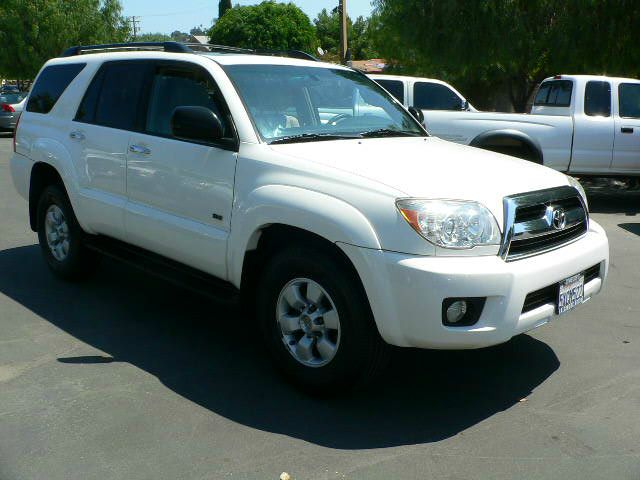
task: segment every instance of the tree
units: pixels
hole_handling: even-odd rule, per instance
[[[187,33],[176,30],[171,33],[170,36],[173,41],[180,42],[188,42],[189,38],[189,34]]]
[[[0,43],[6,47],[0,50],[0,72],[2,76],[19,79],[33,78],[46,60],[59,55],[62,51],[70,46],[84,44],[120,42],[125,41],[129,34],[129,25],[121,15],[122,8],[118,0],[18,0],[1,0],[0,5]]]
[[[252,6],[237,6],[226,12],[224,16],[217,21],[209,31],[210,43],[249,48],[259,48],[279,50],[295,49],[312,52],[316,44],[315,32],[309,18],[296,6],[291,3],[287,4],[277,3],[273,1],[264,1],[258,5]]]
[[[222,18],[226,11],[232,9],[232,4],[231,0],[220,0],[218,8],[219,8],[219,13],[218,18]]]
[[[506,88],[515,110],[522,111],[537,84],[545,77],[560,72],[637,74],[640,54],[634,43],[634,36],[640,26],[640,3],[632,0],[584,0],[568,2],[561,0],[375,0],[375,42],[382,55],[403,66],[403,72],[439,77],[451,81],[468,93],[472,102],[482,105],[482,100],[497,89]]]
[[[194,36],[197,35],[206,35],[206,32],[203,26],[204,25],[200,25],[192,28],[189,33]]]
[[[329,13],[325,8],[320,12],[314,22],[316,30],[316,35],[320,45],[328,54],[328,58],[339,60],[340,36],[340,18],[337,7]],[[359,16],[354,23],[347,17],[348,31],[348,42],[351,53],[352,59],[358,60],[371,58],[377,56],[370,33],[370,24],[369,20]]]
[[[172,39],[169,35],[157,32],[159,33],[149,33],[139,34],[136,41],[141,42],[157,42],[172,41]]]

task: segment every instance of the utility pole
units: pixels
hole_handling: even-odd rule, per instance
[[[348,44],[347,15],[347,0],[339,0],[340,28],[340,58],[342,63],[345,64],[350,60],[348,53]]]
[[[139,28],[140,20],[138,20],[136,16],[131,16],[133,17],[128,18],[132,25],[133,35],[133,40],[135,41],[137,37],[137,35]]]

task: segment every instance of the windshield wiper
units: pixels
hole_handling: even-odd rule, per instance
[[[412,132],[399,130],[395,130],[387,128],[382,128],[376,130],[361,132],[358,134],[362,137],[379,137],[408,136],[412,137],[417,136],[423,136],[423,134],[416,132]]]
[[[294,143],[303,142],[322,141],[326,140],[349,139],[360,138],[360,136],[346,135],[342,135],[326,133],[306,133],[302,134],[287,136],[279,138],[273,140],[268,144],[277,144]]]

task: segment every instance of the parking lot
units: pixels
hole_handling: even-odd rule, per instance
[[[12,139],[3,134],[0,145],[0,480],[45,479],[277,479],[285,470],[295,479],[365,478],[370,479],[459,479],[486,478],[639,479],[640,471],[640,193],[602,191],[590,196],[592,215],[608,232],[612,254],[607,290],[586,305],[548,325],[496,348],[467,352],[396,351],[388,371],[367,390],[330,399],[311,399],[288,386],[275,374],[265,356],[257,329],[236,307],[217,303],[122,265],[104,261],[93,279],[81,284],[66,284],[52,277],[41,258],[35,234],[28,228],[27,205],[14,191],[8,170]]]

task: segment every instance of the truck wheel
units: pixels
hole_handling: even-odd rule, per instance
[[[83,244],[84,233],[79,225],[67,196],[63,190],[57,185],[50,185],[44,190],[39,199],[37,212],[38,225],[37,229],[40,246],[47,264],[54,274],[66,280],[78,280],[84,277],[93,270],[97,263],[97,257],[95,253],[87,249]]]
[[[258,289],[257,300],[257,314],[268,349],[280,370],[299,387],[312,393],[327,395],[337,394],[348,388],[366,383],[384,364],[389,349],[378,334],[366,296],[359,281],[350,270],[325,251],[311,248],[294,248],[278,253],[264,270]]]

